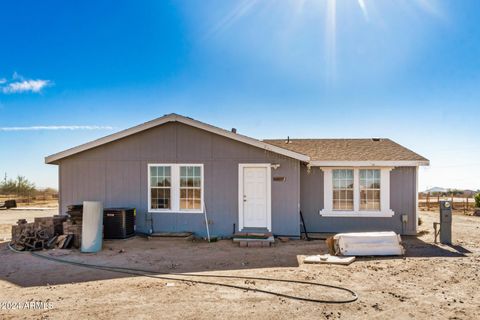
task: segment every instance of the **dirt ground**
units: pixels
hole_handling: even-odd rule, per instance
[[[358,292],[358,301],[347,304],[321,304],[288,299],[262,293],[193,283],[128,275],[47,261],[31,255],[11,252],[5,242],[0,244],[0,303],[37,301],[46,302],[47,309],[39,310],[0,309],[0,319],[31,318],[65,319],[70,318],[129,319],[133,317],[143,319],[215,319],[228,317],[238,319],[315,319],[411,319],[480,319],[480,217],[454,215],[454,245],[446,246],[433,244],[432,222],[437,220],[438,213],[421,212],[421,237],[404,237],[407,257],[359,258],[349,266],[315,265],[301,264],[305,255],[326,253],[324,241],[301,241],[277,242],[273,248],[241,248],[227,240],[215,243],[195,242],[179,239],[154,238],[149,239],[137,237],[129,240],[105,241],[103,251],[96,254],[82,254],[77,251],[62,250],[46,251],[41,253],[73,261],[153,270],[157,272],[194,273],[269,277],[300,280],[344,286]],[[320,287],[216,278],[201,278],[201,280],[245,286],[312,298],[346,298],[348,294]],[[199,280],[187,275],[186,279]]]

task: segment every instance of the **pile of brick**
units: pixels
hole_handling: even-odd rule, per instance
[[[34,218],[34,222],[33,224],[40,229],[43,229],[51,236],[55,235],[54,218],[52,217],[36,217]]]
[[[47,249],[55,247],[57,238],[59,234],[63,234],[63,228],[62,223],[66,220],[66,216],[54,216],[52,217],[36,217],[32,223],[28,223],[25,219],[18,220],[17,225],[12,226],[12,239],[11,244],[16,250],[25,251]]]
[[[77,248],[81,248],[82,229],[83,206],[79,205],[68,206],[68,215],[58,215],[51,217],[36,217],[33,223],[29,223],[24,219],[19,220],[16,226],[12,226],[12,240],[11,244],[14,249],[21,251],[26,251],[56,248],[68,248],[72,247]]]
[[[63,215],[55,215],[54,217],[53,215],[53,220],[54,234],[59,235],[63,234],[63,222],[67,220],[67,216]]]
[[[66,220],[68,221],[63,222],[63,234],[66,235],[72,235],[73,237],[73,247],[76,248],[80,248],[81,246],[82,226],[82,224],[78,224],[70,219]]]
[[[69,216],[69,220],[72,221],[73,224],[82,224],[83,214],[83,205],[71,205],[67,206],[67,215]]]
[[[73,235],[73,245],[76,249],[81,247],[83,212],[83,205],[70,205],[66,208],[68,209],[67,213],[68,217],[67,221],[63,222],[63,234],[68,235]]]
[[[37,224],[33,223],[27,223],[26,219],[18,220],[17,225],[12,226],[12,239],[11,243],[12,247],[19,251],[28,250],[39,250],[44,248],[48,244],[46,244],[52,235],[48,233],[48,230],[43,228]]]

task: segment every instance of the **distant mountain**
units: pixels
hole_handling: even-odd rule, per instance
[[[445,193],[449,191],[449,189],[438,187],[432,187],[432,188],[425,190],[424,193]]]
[[[477,194],[479,192],[472,190],[463,190],[464,195],[471,196],[473,196]]]
[[[478,191],[465,189],[465,190],[454,189],[438,187],[433,187],[421,192],[425,194],[429,193],[433,194],[434,193],[451,193],[453,190],[456,194],[458,192],[464,195],[468,196],[472,196],[478,193]]]

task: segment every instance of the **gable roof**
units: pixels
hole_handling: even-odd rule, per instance
[[[357,165],[404,165],[408,166],[425,165],[429,165],[429,160],[408,149],[389,139],[382,139],[288,139],[288,143],[286,139],[268,139],[263,141],[270,144],[304,154],[309,156],[311,160],[309,164],[316,165],[346,165],[354,163]]]
[[[44,162],[48,164],[53,164],[59,160],[84,151],[118,140],[169,122],[179,122],[194,127],[210,132],[266,150],[292,158],[305,162],[311,160],[308,156],[299,153],[295,151],[273,145],[242,135],[207,124],[187,117],[172,113],[119,132],[101,138],[60,152],[46,157]]]

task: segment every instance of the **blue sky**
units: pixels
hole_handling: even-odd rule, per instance
[[[389,137],[431,159],[431,166],[421,170],[420,188],[436,186],[480,189],[480,152],[478,146],[480,94],[480,0],[394,0],[390,1],[372,0],[197,0],[162,1],[3,1],[0,13],[0,27],[3,31],[0,52],[0,173],[13,177],[20,173],[42,187],[57,187],[57,167],[44,164],[44,156],[172,112],[183,114],[225,128],[235,127],[243,134],[258,138],[307,137]]]

